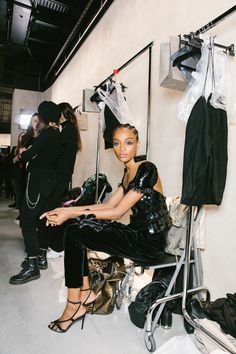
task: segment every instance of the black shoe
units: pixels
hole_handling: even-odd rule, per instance
[[[70,327],[75,323],[80,320],[82,320],[81,326],[81,330],[83,329],[84,321],[86,313],[86,310],[84,314],[76,318],[74,318],[78,312],[81,306],[81,302],[80,301],[78,302],[70,301],[68,298],[67,300],[68,302],[74,305],[78,306],[76,310],[72,316],[68,319],[66,320],[62,320],[58,319],[52,322],[48,325],[48,328],[57,333],[64,333],[69,330]],[[68,326],[64,329],[62,328],[60,324],[65,322],[69,322]]]
[[[162,328],[166,329],[170,329],[172,326],[172,313],[169,309],[165,307],[162,312],[160,320],[161,326]]]
[[[47,256],[47,249],[40,249],[40,254],[38,258],[38,265],[39,269],[44,270],[48,268],[48,264],[46,254]]]
[[[203,319],[207,317],[207,316],[199,300],[195,298],[192,298],[187,305],[187,311],[192,319]]]
[[[206,313],[199,300],[195,298],[192,298],[187,302],[186,309],[189,315],[193,320],[196,319],[203,319],[207,317]],[[195,328],[184,319],[184,327],[187,333],[190,334],[194,333]]]
[[[36,257],[32,257],[34,258],[28,258],[28,266],[22,269],[19,274],[16,275],[11,277],[9,281],[11,284],[18,285],[23,284],[32,280],[38,279],[40,276],[40,272],[38,266],[38,258]]]
[[[48,268],[48,264],[46,256],[47,250],[40,249],[40,254],[38,258],[38,267],[40,270],[44,270]],[[21,264],[21,266],[23,269],[28,267],[29,263],[29,259],[27,256]]]
[[[193,334],[195,330],[195,329],[191,324],[187,322],[185,318],[184,319],[184,327],[187,333],[189,334]]]
[[[21,264],[22,269],[23,268],[27,268],[29,264],[29,259],[27,256]]]
[[[8,206],[8,207],[13,208],[15,208],[17,205],[15,202],[9,205]]]

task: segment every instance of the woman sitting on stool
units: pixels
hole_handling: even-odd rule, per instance
[[[161,183],[156,167],[153,163],[137,158],[136,154],[139,143],[138,133],[135,127],[128,124],[124,124],[115,129],[113,137],[113,147],[116,157],[125,164],[124,176],[117,190],[108,201],[102,204],[64,208],[59,208],[43,214],[40,218],[46,218],[47,225],[55,226],[60,225],[70,218],[75,220],[66,228],[65,235],[65,283],[68,288],[68,295],[67,304],[63,313],[59,319],[50,323],[49,328],[56,332],[62,333],[67,331],[73,323],[81,319],[83,324],[87,305],[95,301],[96,296],[89,286],[89,273],[87,261],[86,247],[98,251],[105,252],[112,255],[130,259],[138,263],[151,261],[160,262],[164,255],[165,237],[171,222],[162,192]],[[130,208],[133,212],[129,226],[112,220],[119,220]]]

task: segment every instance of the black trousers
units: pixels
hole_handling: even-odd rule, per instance
[[[39,216],[41,215],[44,209],[48,199],[50,195],[53,191],[56,185],[56,178],[55,173],[53,170],[38,168],[34,168],[29,171],[27,178],[27,185],[24,199],[21,210],[20,217],[20,225],[22,229],[22,233],[24,238],[25,246],[28,256],[31,257],[39,255],[39,243],[38,230],[40,226]]]
[[[63,251],[64,247],[64,238],[65,226],[64,224],[55,228],[47,227],[44,219],[39,225],[39,244],[41,249],[46,249],[50,246],[54,251],[59,252]],[[57,174],[56,180],[56,186],[53,192],[49,197],[46,204],[44,206],[42,212],[46,212],[61,206],[62,198],[63,194],[68,191],[69,184],[71,176],[59,174]]]
[[[150,234],[145,230],[137,230],[131,225],[125,225],[117,222],[113,222],[98,220],[93,220],[86,222],[76,222],[67,226],[65,234],[65,283],[68,288],[78,288],[82,286],[83,282],[83,276],[88,276],[89,274],[87,259],[87,252],[86,248],[107,253],[111,255],[130,259],[141,265],[160,264],[165,255],[163,250],[165,245],[166,232],[164,231],[154,234]]]

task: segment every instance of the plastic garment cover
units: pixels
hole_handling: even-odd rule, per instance
[[[214,46],[213,38],[206,38],[202,45],[202,54],[195,71],[192,72],[192,78],[189,83],[188,88],[183,98],[178,105],[178,118],[186,122],[195,103],[202,94],[207,99],[212,92],[210,103],[213,107],[223,109],[227,111],[227,115],[231,123],[233,122],[233,118],[235,115],[235,110],[232,103],[231,96],[231,90],[230,78],[228,68],[227,55],[223,50]]]
[[[109,90],[105,90],[99,87],[98,87],[96,91],[98,94],[100,99],[106,104],[117,119],[121,125],[122,124],[128,123],[133,124],[133,119],[129,110],[128,104],[127,103],[122,93],[121,84],[117,82],[114,82],[112,88],[109,88]],[[102,125],[103,131],[105,127],[104,121],[103,119]]]
[[[204,318],[205,319],[201,319],[197,320],[200,326],[201,326],[211,333],[223,343],[230,349],[233,351],[231,352],[236,352],[236,349],[233,336],[227,335],[221,330],[220,326],[217,322]],[[202,352],[200,353],[206,354],[215,352],[219,346],[197,329],[194,333],[193,338],[194,342],[199,350]],[[225,351],[222,352],[225,353]]]

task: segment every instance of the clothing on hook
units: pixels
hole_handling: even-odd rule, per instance
[[[228,155],[227,154],[227,145],[228,135],[227,116],[225,111],[221,109],[216,109],[210,105],[211,96],[206,100],[204,96],[201,96],[194,105],[187,123],[186,130],[184,151],[183,174],[182,191],[181,204],[197,206],[207,204],[213,204],[220,205],[222,201],[226,180]]]
[[[178,106],[178,118],[186,122],[190,115],[192,109],[199,97],[203,94],[207,100],[211,93],[211,103],[214,107],[226,110],[229,122],[234,122],[236,112],[231,97],[233,91],[228,68],[227,55],[222,49],[215,48],[213,44],[211,50],[209,50],[209,46],[211,39],[207,37],[202,46],[202,54],[197,66],[196,71],[191,72],[191,79],[188,85],[187,91]]]

